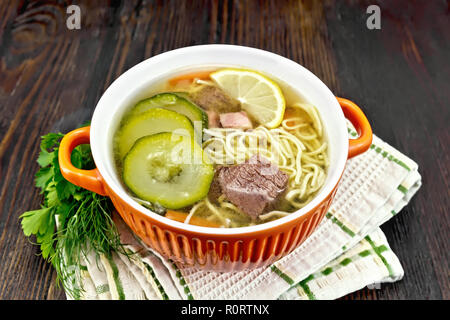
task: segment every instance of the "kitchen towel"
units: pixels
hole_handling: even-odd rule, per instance
[[[398,259],[391,249],[385,236],[379,227],[385,222],[399,213],[421,186],[421,177],[416,163],[374,135],[373,143],[367,152],[349,160],[345,170],[335,198],[326,216],[311,236],[295,250],[270,266],[247,271],[221,273],[202,270],[194,267],[182,265],[164,258],[146,246],[135,237],[116,213],[114,219],[121,235],[121,241],[132,255],[125,255],[115,252],[110,256],[95,257],[87,255],[84,270],[75,270],[71,293],[67,293],[68,299],[336,299],[366,286],[376,286],[384,282],[393,282],[402,279],[404,271]],[[358,134],[350,127],[349,136],[354,137]]]

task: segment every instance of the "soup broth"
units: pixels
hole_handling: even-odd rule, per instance
[[[317,109],[306,101],[299,92],[287,84],[252,70],[224,68],[214,70],[208,69],[193,73],[182,74],[149,88],[149,97],[137,103],[126,112],[114,137],[114,151],[117,170],[129,192],[139,203],[164,216],[181,222],[210,227],[241,227],[263,223],[284,217],[303,207],[313,199],[324,184],[329,163],[326,133]]]

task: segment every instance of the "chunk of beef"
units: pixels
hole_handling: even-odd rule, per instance
[[[209,200],[214,203],[217,204],[217,200],[220,196],[222,194],[222,190],[220,184],[219,178],[219,174],[223,167],[224,166],[218,165],[215,169],[215,171],[214,176],[209,189],[208,196]]]
[[[248,129],[252,128],[252,123],[245,111],[239,111],[241,112],[226,113],[220,114],[220,122],[222,126],[222,127],[227,128],[244,129]]]
[[[210,199],[215,200],[219,194],[224,194],[227,200],[228,200],[253,219],[255,219],[264,212],[273,209],[286,189],[288,181],[288,175],[280,170],[277,166],[272,164],[267,160],[261,157],[254,156],[242,164],[225,167],[220,167],[216,169],[216,175],[210,190]]]
[[[208,127],[211,128],[219,128],[220,126],[219,114],[216,111],[212,110],[207,110],[206,112],[208,116]]]
[[[190,97],[192,101],[202,108],[206,110],[213,110],[219,113],[233,112],[240,111],[240,103],[236,100],[229,96],[226,92],[219,88],[215,86],[209,85],[202,85],[201,87],[194,91],[190,93]]]

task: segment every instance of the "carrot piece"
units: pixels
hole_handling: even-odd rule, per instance
[[[178,82],[183,81],[191,81],[191,82],[195,79],[207,80],[210,79],[209,75],[215,70],[209,70],[207,71],[201,71],[180,75],[175,77],[169,80],[169,84],[172,85],[176,85]]]
[[[212,222],[200,217],[196,217],[194,216],[190,218],[189,224],[200,226],[209,227],[213,227],[217,228],[221,226],[220,225],[216,223]],[[187,213],[176,211],[171,210],[167,210],[165,216],[166,218],[184,223],[185,220],[188,215]]]
[[[294,117],[298,114],[296,114],[296,110],[295,110],[292,108],[286,108],[284,114],[284,119],[288,119],[289,118]]]
[[[296,111],[291,108],[286,108],[284,114],[283,119],[286,120],[292,118],[294,118],[296,115]],[[296,122],[295,120],[289,120],[288,123],[289,123],[295,126]]]
[[[303,120],[299,119],[299,117],[301,118],[299,111],[293,108],[286,108],[285,111],[283,119],[286,120],[288,120],[286,124],[291,126],[296,125],[303,122]]]

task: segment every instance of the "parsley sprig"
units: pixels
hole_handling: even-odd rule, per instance
[[[57,273],[58,282],[62,283],[67,292],[72,289],[67,284],[71,275],[68,270],[74,270],[73,266],[80,269],[84,268],[82,260],[92,249],[98,258],[101,254],[109,255],[113,250],[126,254],[120,242],[119,235],[111,217],[113,207],[109,198],[99,195],[79,187],[64,179],[60,171],[58,156],[59,142],[64,135],[60,133],[49,133],[41,138],[40,151],[37,161],[40,167],[35,176],[35,185],[40,189],[43,196],[43,202],[40,209],[26,212],[20,216],[23,231],[26,236],[35,235],[37,243],[40,247],[42,257],[52,263]],[[71,157],[72,163],[75,167],[83,169],[91,169],[95,167],[91,154],[89,145],[80,145],[73,150]]]

